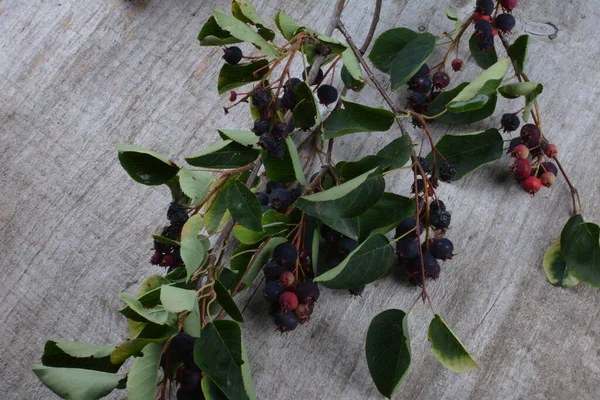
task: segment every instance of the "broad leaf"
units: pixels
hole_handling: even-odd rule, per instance
[[[327,190],[311,195],[298,198],[295,203],[295,206],[309,215],[319,218],[333,219],[353,217],[361,214],[372,206],[379,200],[385,189],[385,182],[378,168],[367,172],[351,180]]]
[[[293,122],[296,127],[308,129],[320,123],[320,117],[316,101],[311,89],[309,87],[304,81],[295,86],[293,91],[298,102],[293,111]]]
[[[249,42],[253,44],[265,55],[272,58],[278,58],[279,54],[265,39],[246,24],[227,14],[221,10],[217,9],[214,14],[216,22],[222,29],[228,32],[233,36],[245,42]]]
[[[77,368],[94,370],[98,371],[116,373],[119,369],[121,363],[112,363],[110,358],[111,354],[115,349],[115,346],[110,345],[106,346],[74,342],[54,341],[47,341],[45,344],[44,353],[42,357],[42,364],[46,366],[56,367]]]
[[[252,244],[257,243],[266,237],[281,234],[289,230],[291,227],[289,226],[290,218],[284,214],[276,212],[272,209],[268,209],[262,216],[261,221],[263,227],[261,231],[254,231],[238,225],[234,226],[233,233],[237,240],[244,244]]]
[[[226,213],[227,207],[227,201],[226,203],[228,189],[233,185],[234,179],[229,179],[221,188],[219,191],[208,200],[205,206],[206,211],[204,217],[206,229],[209,234],[212,234],[217,231],[219,227],[227,217]],[[213,187],[222,184],[222,181],[216,181]]]
[[[454,333],[446,324],[442,317],[436,314],[429,325],[428,334],[428,338],[432,345],[431,349],[434,355],[442,365],[451,371],[457,373],[464,373],[476,369],[480,367],[466,349],[462,342],[458,339]]]
[[[306,180],[301,163],[300,157],[296,145],[290,136],[285,139],[286,145],[294,171],[296,179],[300,185],[306,185]]]
[[[486,119],[494,113],[496,107],[498,95],[494,93],[489,95],[486,103],[480,108],[476,110],[455,113],[450,111],[434,119],[435,122],[445,124],[455,124],[466,125]],[[443,112],[446,108],[447,104],[451,101],[470,83],[464,82],[457,86],[456,88],[442,92],[431,102],[425,115],[430,116],[434,116]]]
[[[192,311],[198,300],[196,290],[189,290],[178,288],[171,286],[163,286],[161,290],[161,294],[160,296],[163,307],[169,312],[178,313],[185,311]]]
[[[146,345],[142,351],[143,356],[135,359],[129,370],[127,382],[128,396],[128,400],[146,400],[155,398],[159,366],[162,352],[162,344],[154,342]]]
[[[258,151],[250,149],[231,140],[224,140],[215,144],[204,150],[187,157],[186,160],[190,165],[207,168],[222,169],[238,168],[251,163],[258,157]]]
[[[253,391],[248,390],[248,382],[249,376],[242,371],[243,358],[242,354],[243,350],[242,334],[239,324],[233,321],[223,320],[215,320],[204,327],[200,338],[194,343],[194,361],[200,368],[219,388],[229,399],[252,399]]]
[[[457,172],[453,180],[458,180],[470,172],[488,163],[501,158],[504,154],[503,147],[504,142],[502,137],[498,130],[494,129],[489,129],[483,132],[478,132],[470,134],[458,135],[445,135],[437,142],[436,147],[452,165],[456,168]],[[443,162],[440,157],[436,155],[437,164],[436,165],[438,169]],[[433,155],[431,152],[426,158],[430,160],[433,160]]]
[[[575,277],[571,273],[567,268],[566,262],[561,251],[560,238],[553,242],[551,246],[549,246],[544,255],[543,262],[543,266],[547,279],[552,285],[565,287],[568,288],[576,286],[580,281]]]
[[[447,18],[453,21],[457,21],[458,19],[458,17],[456,11],[450,8],[446,8],[445,11]]]
[[[227,398],[214,382],[207,376],[202,378],[201,385],[203,395],[206,400],[227,400]]]
[[[411,351],[407,315],[403,310],[391,309],[378,314],[371,322],[368,329],[365,349],[367,362],[370,374],[379,392],[387,398],[393,398],[409,367],[411,360]]]
[[[242,182],[235,181],[231,187],[227,190],[227,207],[236,223],[248,229],[255,231],[262,231],[262,225],[261,221],[262,213],[262,209],[259,201],[255,194],[250,191]]]
[[[381,108],[376,108],[367,106],[353,102],[346,98],[342,98],[344,108],[334,111],[327,119],[324,124],[325,128],[324,135],[325,139],[333,138],[349,134],[361,132],[386,131],[390,128],[395,119],[395,113]]]
[[[512,60],[514,60],[516,67],[516,73],[519,74],[523,73],[528,52],[529,36],[527,35],[523,35],[518,37],[508,49],[508,54]]]
[[[214,289],[216,294],[217,300],[223,309],[230,317],[236,321],[243,323],[244,321],[242,314],[229,292],[223,285],[219,280],[215,280]]]
[[[198,36],[199,41],[202,46],[220,46],[230,44],[238,43],[242,41],[232,36],[226,31],[220,28],[215,19],[212,15],[208,20],[203,26]]]
[[[178,328],[152,324],[147,324],[136,337],[119,344],[114,350],[110,356],[111,363],[120,364],[126,361],[130,357],[134,355],[138,355],[147,344],[154,342],[163,343],[172,336],[177,335],[179,332]]]
[[[162,305],[158,305],[152,308],[146,308],[136,299],[123,293],[118,295],[122,301],[126,303],[129,308],[139,316],[139,321],[149,321],[161,325],[167,325],[174,326],[177,322],[177,315],[166,311]]]
[[[413,153],[413,145],[410,137],[407,135],[395,139],[379,151],[377,152],[377,156],[382,158],[386,161],[381,165],[384,171],[399,168],[403,166],[409,161],[411,156]]]
[[[198,235],[203,226],[202,218],[196,214],[187,220],[182,230],[182,238],[180,251],[181,257],[186,268],[187,274],[186,280],[189,281],[193,275],[201,266],[205,261],[207,257],[209,248],[208,249]]]
[[[357,161],[340,161],[335,166],[338,177],[343,181],[350,180],[359,176],[378,167],[384,167],[387,163],[386,159],[377,155],[368,155]]]
[[[196,205],[202,203],[208,193],[213,178],[211,173],[200,171],[193,171],[182,167],[178,174],[182,191],[191,199],[191,204]]]
[[[123,384],[126,378],[126,376],[84,369],[48,367],[41,365],[34,365],[32,369],[37,376],[46,386],[63,399],[70,400],[95,400],[107,395],[113,390],[117,388],[123,388]]]
[[[361,66],[352,49],[348,48],[342,53],[343,59],[343,66],[340,75],[346,87],[354,91],[360,91],[364,87],[365,83],[362,72]]]
[[[525,96],[528,102],[533,101],[538,95],[542,93],[543,89],[543,85],[538,83],[530,82],[518,82],[505,85],[499,88],[498,91],[502,96],[509,99],[513,99],[517,98],[521,96]]]
[[[173,162],[158,154],[135,146],[123,144],[119,144],[117,147],[119,161],[127,173],[137,182],[147,185],[157,185],[164,184],[178,173],[179,169]]]
[[[268,65],[268,61],[263,59],[253,62],[234,65],[224,63],[219,73],[217,84],[218,93],[222,94],[238,87],[243,86],[249,83],[261,80],[269,71]]]
[[[400,52],[406,45],[417,37],[418,33],[406,28],[394,28],[384,32],[377,38],[369,55],[369,59],[377,68],[383,72],[389,73],[392,65]]]
[[[482,108],[489,100],[489,98],[501,84],[502,80],[508,69],[509,63],[509,59],[505,56],[486,70],[474,80],[461,90],[459,94],[451,101],[447,104],[446,108],[451,111],[456,112],[460,112],[476,110]]]
[[[286,138],[285,143],[285,150],[284,157],[280,159],[272,157],[267,151],[263,150],[261,152],[263,163],[267,177],[272,181],[281,182],[293,182],[296,178],[296,170],[294,166],[294,162],[291,157],[288,142],[292,138]]]
[[[199,338],[201,334],[201,319],[200,315],[199,306],[197,302],[196,302],[193,309],[188,314],[185,318],[183,322],[183,326],[182,328],[184,332],[195,338]]]
[[[268,41],[272,41],[275,37],[275,32],[266,27],[265,23],[257,12],[253,5],[247,0],[234,0],[232,3],[232,12],[234,16],[243,22],[248,23],[254,25],[258,28],[258,32],[261,37]]]
[[[475,61],[479,67],[483,69],[487,69],[498,61],[498,57],[496,52],[495,47],[482,51],[479,46],[478,39],[478,35],[475,33],[473,33],[469,41],[469,48],[472,55]]]
[[[286,14],[282,11],[279,11],[275,17],[275,22],[282,35],[286,40],[290,40],[294,37],[296,33],[301,27]]]
[[[600,287],[600,228],[598,225],[584,221],[582,215],[577,215],[570,218],[564,227],[561,233],[560,244],[562,250],[562,254],[567,264],[567,268],[571,274],[583,282],[594,287]]]
[[[375,281],[384,275],[391,268],[394,258],[394,251],[386,237],[381,234],[376,234],[368,238],[346,257],[346,259],[336,267],[315,278],[315,282],[320,282],[323,286],[334,289],[349,289],[358,287]]]
[[[407,82],[416,74],[431,55],[435,49],[436,37],[429,33],[422,33],[409,42],[396,56],[390,68],[390,77],[392,90],[395,90]]]
[[[225,140],[229,139],[235,141],[235,142],[247,147],[251,147],[257,150],[261,148],[258,144],[258,137],[251,131],[230,130],[222,129],[218,129],[220,136]]]

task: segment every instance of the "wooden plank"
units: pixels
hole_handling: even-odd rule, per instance
[[[177,160],[218,140],[216,128],[238,129],[251,126],[246,108],[235,109],[226,117],[221,111],[228,98],[216,94],[216,77],[220,64],[219,49],[199,47],[195,38],[200,27],[215,7],[227,8],[227,1],[124,1],[0,2],[0,124],[1,154],[0,225],[5,236],[0,251],[3,269],[1,297],[3,390],[9,399],[48,399],[54,396],[27,369],[40,358],[45,339],[81,340],[96,343],[117,343],[126,336],[125,322],[117,312],[119,291],[132,291],[147,276],[160,270],[148,264],[151,242],[149,234],[166,222],[167,191],[135,185],[116,163],[115,143],[125,142],[148,147]],[[431,315],[427,307],[417,307],[410,320],[414,361],[398,398],[497,399],[596,399],[600,370],[598,292],[583,286],[568,291],[547,285],[540,265],[544,248],[558,235],[569,211],[569,193],[561,177],[556,187],[531,198],[510,182],[506,159],[475,172],[461,182],[441,186],[440,193],[454,215],[450,236],[457,249],[457,257],[443,266],[442,276],[429,288],[437,310],[455,330],[483,367],[480,371],[457,376],[443,369],[429,352],[425,332]],[[375,314],[389,307],[408,309],[418,292],[388,278],[368,287],[362,299],[325,289],[311,322],[290,334],[277,335],[260,296],[253,298],[245,312],[245,335],[259,398],[354,399],[380,399],[368,376],[363,347],[368,323]],[[600,144],[594,137],[600,119],[594,109],[600,97],[600,41],[592,39],[600,13],[594,2],[549,0],[543,4],[524,1],[515,12],[519,22],[514,35],[538,29],[549,20],[559,28],[556,39],[532,35],[528,75],[546,86],[541,99],[545,132],[561,147],[563,163],[568,166],[585,202],[586,219],[600,221],[600,198],[595,176]],[[395,26],[424,27],[438,35],[452,26],[443,16],[446,5],[453,5],[463,17],[473,9],[473,1],[390,1],[385,1],[378,33]],[[256,1],[257,8],[269,21],[280,8],[299,21],[321,30],[327,26],[335,1]],[[396,131],[336,138],[336,159],[355,159],[382,146]],[[369,26],[373,4],[351,0],[342,18],[360,43]],[[389,186],[402,195],[410,191],[410,178],[399,173],[389,179]],[[351,97],[367,104],[383,104],[373,87]],[[494,119],[476,127],[498,125],[500,112],[516,110],[502,102]],[[462,132],[456,128],[436,127],[433,135]],[[470,66],[454,78],[475,76],[478,68]]]

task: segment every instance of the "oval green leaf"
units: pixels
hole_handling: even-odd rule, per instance
[[[344,108],[334,111],[326,120],[324,124],[325,128],[324,134],[324,138],[328,139],[355,133],[362,132],[385,131],[389,130],[395,119],[395,113],[382,108],[371,107],[354,102],[346,98],[342,98]]]
[[[136,181],[145,185],[160,185],[165,183],[172,178],[178,173],[179,169],[173,162],[162,156],[154,152],[135,146],[124,144],[118,144],[117,147],[119,161],[127,173]]]
[[[515,65],[515,71],[518,75],[524,72],[524,70],[528,52],[529,36],[527,35],[522,35],[517,38],[512,45],[509,46],[508,53],[509,57],[514,61]]]
[[[543,89],[543,85],[538,83],[530,82],[518,82],[505,85],[499,88],[498,91],[502,96],[509,99],[513,99],[517,98],[521,96],[525,96],[529,102],[533,101],[538,95],[542,93]]]
[[[384,32],[377,38],[369,55],[369,59],[377,68],[383,72],[389,73],[392,65],[400,52],[406,45],[417,37],[418,33],[406,28],[395,28]]]
[[[191,165],[199,167],[219,169],[228,169],[241,167],[251,163],[258,157],[259,153],[258,151],[250,149],[231,140],[224,140],[217,143],[202,151],[186,157],[186,161]]]
[[[48,367],[41,365],[34,365],[32,370],[42,382],[46,386],[60,397],[67,400],[95,400],[103,397],[107,395],[113,390],[117,388],[124,388],[124,383],[126,376],[84,369]]]
[[[474,33],[471,37],[469,41],[469,48],[472,55],[475,61],[479,67],[483,69],[487,69],[498,61],[498,57],[495,48],[489,49],[485,51],[481,50],[478,43],[478,35]]]
[[[472,370],[481,368],[468,352],[463,344],[440,316],[436,314],[429,325],[428,334],[428,338],[432,345],[431,350],[434,355],[442,365],[451,371],[457,373],[461,373],[468,372]]]
[[[265,55],[272,58],[278,58],[279,54],[264,38],[243,22],[231,16],[227,15],[224,11],[217,9],[214,14],[216,22],[223,30],[228,32],[236,38],[245,42],[249,42],[253,44]]]
[[[127,382],[128,396],[128,400],[144,400],[153,399],[156,394],[156,390],[159,366],[162,353],[162,343],[154,342],[146,345],[142,351],[143,356],[135,359],[129,370]]]
[[[543,267],[548,281],[553,285],[568,288],[573,287],[579,284],[580,280],[573,276],[567,268],[566,262],[562,254],[560,243],[560,238],[553,242],[551,246],[549,246],[544,255],[543,262]]]
[[[219,280],[215,280],[214,289],[216,294],[217,300],[223,309],[233,320],[243,323],[244,321],[242,314],[229,292],[223,285]]]
[[[259,201],[255,194],[250,191],[241,181],[235,181],[231,187],[227,190],[227,207],[235,222],[244,227],[253,231],[262,231],[262,225],[261,221],[262,215],[262,209]]]
[[[46,366],[87,369],[105,372],[116,373],[122,363],[112,363],[110,356],[117,347],[110,345],[105,346],[99,345],[94,345],[85,343],[58,341],[46,341],[42,358],[42,364]]]
[[[431,55],[435,49],[436,37],[429,33],[421,33],[405,45],[397,54],[390,68],[390,75],[392,90],[395,90],[407,82],[416,74]]]
[[[286,14],[282,11],[279,11],[275,17],[275,22],[283,37],[287,40],[292,39],[296,33],[301,27]]]
[[[269,70],[267,67],[269,61],[263,60],[259,60],[249,63],[245,63],[234,65],[224,63],[220,71],[217,82],[218,93],[222,94],[238,87],[243,86],[249,83],[261,80],[266,75]]]
[[[238,43],[242,41],[232,36],[226,31],[220,28],[215,19],[212,15],[207,22],[203,26],[199,33],[198,38],[201,46],[220,46],[224,45]]]
[[[161,288],[160,300],[163,306],[168,312],[179,313],[185,311],[192,311],[197,303],[197,294],[195,290],[190,290],[178,288],[173,286],[166,285]]]
[[[213,180],[213,177],[211,173],[200,171],[193,171],[186,168],[181,168],[178,174],[181,188],[184,194],[191,199],[191,205],[196,205],[202,203],[207,195],[211,184]]]
[[[475,110],[456,113],[451,111],[449,111],[438,117],[434,121],[438,123],[447,124],[455,124],[466,125],[486,119],[494,113],[496,106],[498,97],[495,93],[489,95],[487,101],[482,107]],[[442,92],[431,102],[425,115],[430,116],[434,116],[440,114],[445,110],[448,103],[458,95],[469,83],[464,81],[460,85],[453,89]]]
[[[583,282],[593,287],[600,287],[600,227],[596,224],[584,222],[582,215],[577,215],[570,218],[563,228],[561,233],[560,244],[562,250],[562,254],[565,260],[570,273]]]

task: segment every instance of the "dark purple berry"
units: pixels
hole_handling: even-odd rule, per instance
[[[495,25],[497,29],[504,33],[509,32],[515,27],[516,23],[516,21],[513,15],[506,13],[502,14],[499,14],[495,19]]]
[[[516,130],[517,130],[521,123],[519,118],[516,113],[505,113],[501,118],[501,125],[505,133],[506,132],[512,132]]]
[[[222,57],[225,61],[225,62],[229,64],[234,65],[238,64],[241,60],[243,56],[242,50],[238,47],[234,46],[223,49],[224,53]]]
[[[554,163],[550,162],[543,162],[540,167],[539,170],[540,175],[544,172],[550,172],[554,174],[556,176],[558,176],[558,169],[556,165]]]
[[[263,213],[269,210],[270,208],[271,210],[271,207],[267,205],[262,205],[261,208],[262,206],[262,211]]]
[[[261,205],[268,205],[269,199],[268,195],[266,193],[260,192],[256,192],[255,194],[259,201]]]
[[[442,89],[447,87],[450,83],[450,79],[449,75],[445,72],[441,71],[439,71],[434,74],[432,78],[433,84],[436,87]]]
[[[491,34],[493,28],[490,22],[486,20],[482,19],[478,21],[474,24],[474,27],[477,35]]]
[[[439,176],[442,181],[447,182],[451,181],[455,176],[457,172],[457,171],[453,164],[446,162],[445,162],[440,166],[439,175]]]
[[[406,261],[411,260],[417,257],[419,253],[419,245],[418,241],[413,240],[404,238],[400,240],[396,243],[396,248],[398,257]]]
[[[353,251],[358,247],[358,242],[347,237],[343,236],[339,241],[339,249],[344,253],[348,254]]]
[[[286,123],[279,123],[275,125],[271,131],[271,137],[272,135],[275,139],[280,140],[285,139],[289,134],[288,128],[288,124]]]
[[[258,144],[266,150],[271,157],[276,158],[282,159],[285,154],[285,142],[276,139],[271,135],[269,133],[265,133],[260,136]]]
[[[538,144],[541,137],[541,132],[538,127],[534,124],[525,124],[521,129],[520,136],[523,143],[529,145],[533,144],[534,145]]]
[[[270,92],[262,87],[257,87],[254,91],[251,97],[252,101],[252,104],[257,107],[263,107],[267,106],[270,102],[272,98]]]
[[[395,237],[397,238],[403,236],[405,238],[417,238],[417,234],[415,228],[417,224],[417,219],[414,217],[408,217],[401,221],[400,225],[396,228]],[[419,231],[421,234],[424,232],[425,228],[424,224],[419,220]],[[404,236],[404,235],[410,232],[408,235]]]
[[[299,188],[294,188],[290,190],[291,200],[292,198],[292,203],[297,199],[302,196],[302,190]]]
[[[419,92],[426,93],[430,91],[432,87],[432,83],[431,79],[427,76],[419,76],[417,77],[412,79],[408,82],[409,88],[410,90]]]
[[[278,280],[283,273],[288,270],[282,265],[276,262],[276,260],[270,260],[263,268],[263,272],[267,281],[274,281]]]
[[[355,288],[348,289],[349,293],[353,296],[362,296],[363,293],[365,289],[365,285],[360,286]]]
[[[301,80],[298,78],[292,78],[288,80],[287,80],[284,85],[284,91],[287,92],[293,92],[293,90],[297,84],[301,83]]]
[[[414,77],[418,77],[416,76],[422,77],[429,76],[430,74],[430,66],[429,68],[428,64],[423,64],[419,70],[415,75]]]
[[[193,337],[185,333],[181,332],[173,338],[170,345],[172,348],[178,360],[180,360],[187,366],[193,366],[196,364],[194,362],[193,351],[196,338]]]
[[[485,51],[494,48],[494,36],[490,33],[483,33],[477,36],[477,40],[478,46],[480,50]]]
[[[278,302],[280,295],[285,291],[283,287],[276,281],[272,281],[267,283],[263,291],[264,296],[267,301],[268,302],[273,304]]]
[[[266,190],[264,191],[268,194],[270,194],[273,190],[278,189],[285,189],[287,188],[287,184],[273,181],[268,181],[266,185]]]
[[[423,265],[426,276],[436,279],[439,275],[439,265],[437,261],[431,254],[423,253],[423,257],[418,257],[410,261],[407,267],[407,271],[410,277],[420,277],[421,273],[421,267],[422,263],[421,260],[423,260]],[[422,281],[418,278],[415,283],[419,283]]]
[[[443,201],[439,200],[435,200],[431,202],[430,207],[430,211],[434,211],[440,209],[438,210],[446,211],[446,206]]]
[[[288,208],[292,203],[292,197],[290,192],[285,189],[274,189],[269,196],[269,204],[271,208],[278,212],[282,213],[286,212]]]
[[[483,14],[490,16],[493,12],[495,8],[495,5],[493,0],[477,0],[476,5],[476,10]]]
[[[308,84],[311,86],[317,84],[315,85],[320,85],[322,82],[324,78],[324,74],[322,69],[320,67],[314,82],[312,84]],[[307,80],[309,73],[310,75],[311,66],[309,66],[302,74],[302,78],[305,82]]]
[[[282,332],[292,331],[297,327],[299,323],[299,319],[293,312],[287,311],[280,311],[275,313],[273,318],[278,330]]]
[[[450,212],[438,209],[430,213],[430,221],[431,225],[438,229],[447,229],[451,222],[451,217]]]
[[[326,106],[333,103],[337,100],[338,96],[338,92],[336,88],[330,85],[324,84],[318,88],[317,92],[317,96],[319,99],[320,103]]]
[[[274,249],[272,254],[272,258],[279,264],[285,267],[287,270],[292,271],[294,270],[296,262],[298,258],[298,252],[295,246],[288,242],[277,245]],[[280,188],[276,190],[281,190]]]
[[[183,226],[188,219],[189,218],[186,207],[183,206],[176,202],[172,202],[169,207],[167,213],[167,217],[172,224],[175,225]]]
[[[192,390],[187,390],[182,387],[177,390],[176,395],[177,400],[202,400],[206,399],[202,392],[201,388],[199,388]]]
[[[295,293],[298,299],[300,304],[311,304],[317,301],[320,295],[320,291],[317,285],[310,278],[298,284],[296,288]]]
[[[258,136],[259,136],[269,131],[269,122],[265,120],[259,119],[258,119],[254,121],[253,132]]]
[[[281,107],[288,110],[292,110],[295,108],[298,103],[297,97],[295,96],[294,92],[290,91],[285,93],[284,94],[281,98],[281,102],[280,103]]]
[[[320,233],[323,238],[329,247],[334,246],[338,246],[337,245],[340,240],[342,236],[341,233],[338,232],[326,225],[323,225],[321,228]]]
[[[520,137],[515,137],[517,138],[514,138],[510,141],[509,146],[507,152],[507,154],[511,154],[515,149],[517,146],[522,144],[522,141]]]
[[[429,250],[431,255],[435,258],[441,260],[447,260],[452,258],[454,249],[453,243],[448,239],[443,238],[439,239],[432,239],[429,244]]]
[[[161,261],[160,265],[164,267],[167,267],[176,265],[176,261],[177,261],[173,254],[168,254],[164,255]]]
[[[410,105],[414,107],[427,108],[424,106],[428,105],[428,100],[427,96],[423,93],[419,92],[413,92],[407,99]]]
[[[201,381],[201,371],[196,368],[188,368],[184,367],[181,371],[178,377],[178,381],[181,387],[185,390],[191,391],[199,388]]]

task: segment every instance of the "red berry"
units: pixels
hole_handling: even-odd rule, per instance
[[[557,146],[554,144],[549,144],[545,147],[544,151],[547,156],[551,158],[555,158],[558,154],[558,146]]]
[[[232,102],[236,101],[237,97],[237,92],[232,90],[231,92],[230,90],[230,99],[229,97],[230,102]]]
[[[162,259],[162,255],[161,253],[157,251],[151,256],[151,260],[150,261],[152,265],[158,265],[160,264]]]
[[[521,185],[523,189],[524,190],[528,193],[532,195],[533,195],[541,189],[542,183],[540,179],[536,177],[532,176],[529,176],[523,181]]]
[[[556,176],[551,172],[545,172],[541,175],[540,180],[542,185],[548,188],[552,186],[556,179]]]
[[[434,74],[432,78],[433,84],[435,87],[443,89],[444,88],[448,86],[450,82],[450,78],[448,74],[444,72],[440,71]]]
[[[309,320],[310,316],[312,313],[312,304],[299,304],[294,311],[295,315],[297,316],[300,321],[301,324],[303,324]]]
[[[522,159],[526,159],[529,155],[529,148],[523,144],[519,144],[512,150],[511,155],[512,157]]]
[[[292,286],[295,280],[295,277],[293,273],[289,271],[284,271],[280,276],[278,280],[279,284],[284,288],[288,288],[288,287]]]
[[[482,20],[491,21],[491,17],[488,15],[486,15],[478,11],[474,11],[473,16],[473,20],[476,21]]]
[[[541,131],[536,125],[532,124],[525,124],[521,129],[520,136],[524,144],[533,145],[537,145],[541,137]]]
[[[464,63],[462,59],[456,58],[451,62],[451,66],[454,72],[455,71],[460,71],[463,69],[464,65]]]
[[[298,299],[296,295],[292,292],[283,292],[279,297],[279,304],[282,310],[285,311],[290,311],[295,310],[298,305]]]
[[[511,12],[513,9],[517,7],[517,0],[501,0],[500,2],[503,9],[507,11],[507,12]]]
[[[171,254],[167,254],[162,258],[161,262],[161,266],[172,266],[176,264],[176,260],[174,256]]]
[[[525,159],[517,159],[513,165],[512,164],[511,168],[514,172],[514,174],[515,178],[519,180],[521,179],[525,179],[529,177],[530,177],[532,169],[531,165],[529,161]]]

